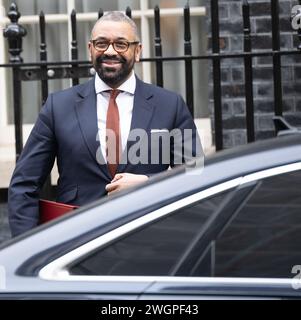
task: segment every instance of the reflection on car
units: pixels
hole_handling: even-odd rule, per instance
[[[115,196],[104,198],[54,221],[41,226],[3,245],[0,251],[0,260],[6,274],[5,288],[0,288],[0,298],[37,298],[66,299],[197,299],[220,298],[301,298],[300,266],[301,262],[301,134],[291,134],[250,144],[218,153],[205,160],[205,169],[180,167],[153,178],[143,185]]]

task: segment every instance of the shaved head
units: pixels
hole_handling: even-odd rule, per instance
[[[102,16],[102,17],[98,19],[93,28],[91,32],[91,38],[92,40],[96,27],[97,29],[98,24],[105,21],[122,22],[128,23],[131,27],[135,35],[135,41],[140,41],[140,40],[136,23],[130,18],[125,14],[119,11],[110,11],[106,13]]]

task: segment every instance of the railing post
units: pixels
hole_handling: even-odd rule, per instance
[[[100,19],[104,14],[103,10],[101,7],[98,12],[98,19]]]
[[[221,68],[220,57],[217,55],[220,53],[219,34],[219,19],[218,0],[211,0],[211,13],[212,35],[212,52],[214,56],[213,63],[213,77],[214,113],[215,137],[215,141],[216,151],[223,149],[223,137],[222,114],[222,110],[221,87]]]
[[[158,6],[158,4],[154,9],[155,32],[155,40],[154,38],[155,44],[155,56],[158,57],[162,57],[162,46],[161,42],[160,23],[160,10]],[[156,61],[156,82],[158,86],[163,87],[163,68],[162,61]]]
[[[45,28],[46,30],[45,23],[45,16],[43,11],[41,11],[39,17],[40,37],[40,60],[44,62],[45,61],[47,61],[47,52],[46,47],[47,49],[46,40],[46,35]],[[42,105],[45,103],[48,96],[48,88],[47,71],[47,67],[45,66],[41,66],[42,75],[43,75],[47,76],[45,78],[47,79],[42,79],[41,82],[42,104]]]
[[[39,17],[40,39],[40,61],[44,62],[47,61],[47,52],[46,47],[47,49],[46,40],[46,31],[45,16],[43,11],[41,11]],[[44,105],[47,99],[48,95],[48,89],[47,70],[47,66],[42,66],[40,67],[41,71],[41,95],[42,101],[41,105]],[[51,176],[49,175],[46,179],[40,196],[44,199],[51,199],[53,198],[51,186]]]
[[[77,28],[76,15],[76,11],[73,9],[71,13],[71,27],[72,33],[71,52],[71,59],[74,60],[78,60],[78,55],[77,36]],[[74,86],[78,84],[79,84],[79,80],[77,77],[72,79],[72,85]],[[79,65],[76,64],[72,66],[76,68]]]
[[[130,18],[132,18],[132,14],[131,9],[129,6],[126,8],[125,14]]]
[[[245,81],[245,86],[246,108],[246,113],[247,135],[247,142],[251,142],[255,140],[254,124],[254,113],[253,90],[253,81],[252,60],[252,56],[245,56],[244,59]],[[250,17],[249,8],[250,10],[249,4],[247,0],[243,0],[242,11],[243,9],[243,17],[244,39],[244,52],[252,52],[251,41],[251,32]]]
[[[283,108],[282,99],[282,89],[281,66],[281,57],[279,53],[280,47],[280,42],[279,19],[279,0],[271,0],[271,5],[272,27],[272,45],[274,53],[273,54],[273,69],[274,89],[275,116],[281,116]]]
[[[190,11],[189,4],[187,3],[184,8],[184,52],[185,56],[188,56],[189,58],[185,60],[185,67],[186,89],[186,102],[192,115],[193,117],[194,115],[194,101],[193,84],[192,65],[192,61],[191,57],[192,53],[191,36],[190,27]]]
[[[8,50],[10,54],[9,62],[18,64],[24,61],[20,55],[22,51],[22,38],[27,34],[26,30],[22,26],[18,24],[18,21],[21,16],[15,3],[12,3],[9,9],[8,16],[11,22],[4,30],[3,35],[7,38],[8,42],[9,49]],[[12,68],[13,72],[13,88],[14,110],[15,136],[16,157],[16,161],[17,161],[21,153],[23,146],[23,122],[21,100],[21,81],[19,78],[19,74],[20,66],[15,66]]]

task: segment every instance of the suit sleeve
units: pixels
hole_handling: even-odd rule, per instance
[[[198,164],[203,162],[204,155],[200,138],[198,134],[197,129],[191,114],[188,108],[183,99],[180,95],[177,95],[177,104],[175,121],[174,125],[174,129],[171,136],[171,167],[178,165],[191,163],[197,159],[202,160]]]
[[[47,100],[41,111],[16,165],[10,184],[8,192],[8,204],[9,220],[12,236],[16,236],[36,226],[38,222],[39,214],[39,194],[42,187],[53,166],[56,154],[56,142],[54,132],[54,127],[52,109],[52,96],[50,95]]]

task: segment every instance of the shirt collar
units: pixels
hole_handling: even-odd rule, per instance
[[[132,94],[133,96],[136,88],[136,79],[135,74],[132,70],[132,72],[129,78],[116,89]],[[95,79],[95,90],[96,94],[106,91],[111,90],[113,89],[110,87],[101,79],[100,78],[96,72]]]

